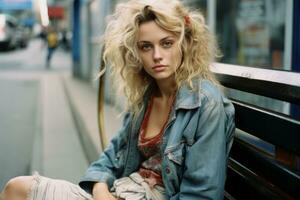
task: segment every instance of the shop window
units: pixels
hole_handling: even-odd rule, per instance
[[[287,1],[277,0],[235,0],[229,1],[217,0],[217,25],[216,27],[220,45],[222,51],[224,56],[220,61],[224,63],[243,65],[258,67],[278,69],[288,69],[284,65],[285,34],[286,12]]]
[[[289,10],[292,12],[292,3],[287,1],[277,0],[237,0],[227,1],[217,0],[216,25],[217,38],[223,55],[219,62],[247,66],[265,68],[284,70],[291,70],[291,64],[284,59],[291,60],[291,55],[288,50],[291,46],[286,39],[289,33],[285,31],[293,31],[286,27],[291,27],[292,20],[287,21],[287,15],[292,13],[285,13]],[[287,102],[278,102],[274,100],[250,94],[246,94],[238,91],[231,91],[228,95],[242,101],[266,108],[275,111],[289,115],[296,118],[299,115],[297,110],[299,106],[286,103]]]

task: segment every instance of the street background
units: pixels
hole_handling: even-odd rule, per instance
[[[96,79],[100,62],[100,53],[102,48],[101,37],[105,29],[107,17],[121,0],[0,0],[0,191],[10,178],[21,175],[29,175],[36,171],[42,175],[66,180],[77,183],[89,164],[97,158],[102,149],[99,137],[97,114],[98,80]],[[203,12],[209,29],[216,35],[223,55],[217,62],[235,65],[300,72],[300,23],[299,19],[300,7],[300,1],[294,0],[285,1],[279,0],[182,0],[185,4],[195,9],[199,9]],[[106,135],[109,140],[120,126],[121,120],[120,113],[124,105],[125,97],[116,93],[111,79],[107,75],[104,80],[105,94],[105,105],[104,114]],[[234,90],[228,92],[228,96],[247,103],[288,115],[293,118],[300,119],[300,106]],[[52,31],[57,39],[57,46],[50,61],[46,60],[49,42],[48,37]],[[273,154],[274,145],[270,147]],[[109,65],[106,72],[109,74]]]

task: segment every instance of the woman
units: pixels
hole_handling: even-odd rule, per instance
[[[227,161],[233,138],[234,126],[234,108],[218,89],[218,84],[213,75],[208,68],[217,52],[212,36],[209,32],[200,13],[190,11],[177,0],[133,0],[118,5],[115,14],[111,16],[104,38],[105,46],[104,56],[105,62],[111,66],[115,80],[124,91],[128,100],[128,108],[120,131],[97,161],[91,164],[79,185],[82,189],[70,183],[46,178],[41,176],[16,178],[9,183],[4,193],[7,196],[20,194],[21,199],[40,199],[43,195],[47,199],[78,199],[93,199],[97,200],[130,199],[134,200],[145,199],[185,199],[223,199]]]

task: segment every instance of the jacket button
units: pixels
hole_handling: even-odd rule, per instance
[[[168,167],[167,166],[165,170],[167,174],[170,174],[170,168]]]

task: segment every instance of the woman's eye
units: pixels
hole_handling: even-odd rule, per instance
[[[138,47],[143,51],[148,51],[153,47],[149,44],[143,44]]]
[[[162,41],[162,46],[165,48],[169,48],[173,45],[173,41],[164,41],[163,43]]]

